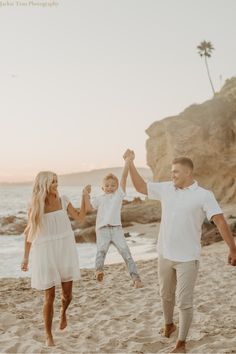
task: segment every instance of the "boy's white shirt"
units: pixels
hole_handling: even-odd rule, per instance
[[[96,230],[105,226],[110,225],[114,226],[118,226],[122,225],[121,222],[121,213],[122,201],[124,198],[126,194],[119,185],[117,190],[113,193],[109,194],[107,193],[103,193],[102,195],[95,197],[91,199],[91,204],[94,209],[97,209],[96,228]]]

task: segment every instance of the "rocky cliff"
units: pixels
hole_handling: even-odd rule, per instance
[[[195,167],[195,177],[201,186],[213,190],[218,200],[225,203],[236,202],[236,77],[226,81],[221,91],[215,95],[212,99],[200,104],[193,104],[177,116],[169,117],[153,123],[146,131],[149,137],[146,144],[147,152],[147,162],[153,172],[155,181],[162,181],[170,179],[170,169],[173,158],[180,156],[185,156],[189,157],[193,160]]]

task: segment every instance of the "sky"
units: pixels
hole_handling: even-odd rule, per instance
[[[146,166],[146,141],[148,137],[145,131],[154,121],[178,114],[191,104],[204,102],[212,97],[212,93],[203,59],[198,55],[196,47],[203,40],[211,41],[215,49],[209,61],[210,70],[216,91],[220,90],[224,81],[236,75],[236,24],[235,20],[236,0],[64,0],[17,1],[0,1],[0,160],[0,181],[16,182],[33,179],[39,170],[50,170],[62,174],[123,165],[122,156],[127,147],[136,150],[136,166]]]

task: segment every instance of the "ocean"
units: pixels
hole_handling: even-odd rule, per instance
[[[22,212],[26,213],[29,205],[32,191],[32,186],[26,185],[0,185],[0,217],[10,215],[17,215]],[[58,188],[59,194],[68,196],[72,203],[74,207],[80,207],[81,195],[83,187],[69,186],[63,186]],[[138,196],[143,198],[143,195],[137,193],[135,189],[128,186],[125,199],[130,200]],[[92,188],[92,195],[96,196],[102,193],[101,187],[97,186]]]
[[[6,235],[0,235],[0,240],[1,244],[0,251],[0,278],[13,277],[19,277],[30,276],[30,272],[22,272],[20,269],[20,264],[22,259],[24,246],[24,239],[22,235],[16,235],[12,236]],[[4,186],[0,186],[0,217],[18,215],[27,213],[32,190],[32,186],[24,185],[8,185]],[[148,241],[137,234],[139,233],[132,233],[131,237],[127,238],[127,241],[135,260],[142,259],[149,259],[155,257],[155,245],[153,240]],[[93,268],[94,266],[96,253],[96,244],[90,243],[84,243],[80,244],[77,244],[77,250],[79,257],[81,268]],[[80,207],[82,187],[66,186],[58,188],[60,195],[67,195],[70,199],[74,207]],[[108,252],[106,260],[106,264],[118,263],[123,261],[114,246],[111,246]],[[132,200],[138,196],[142,198],[144,197],[137,193],[134,188],[128,186],[125,200]],[[97,195],[102,192],[100,187],[94,187],[92,190],[92,195]]]

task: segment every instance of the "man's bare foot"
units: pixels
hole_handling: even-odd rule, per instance
[[[102,282],[103,281],[104,273],[101,271],[97,271],[96,274],[96,279],[98,282]]]
[[[61,309],[60,314],[60,321],[59,328],[62,330],[66,328],[67,326],[67,322],[66,313],[62,310],[64,309]]]
[[[133,284],[134,286],[134,288],[143,288],[144,286],[141,280],[135,280]]]
[[[169,324],[166,324],[164,328],[161,330],[161,334],[166,337],[169,338],[171,335],[176,329],[176,325],[173,323]]]
[[[52,347],[50,346],[55,346],[54,341],[52,335],[47,335],[46,341],[46,345]]]
[[[186,353],[185,342],[186,341],[182,341],[178,340],[175,347],[171,352],[172,353]]]

